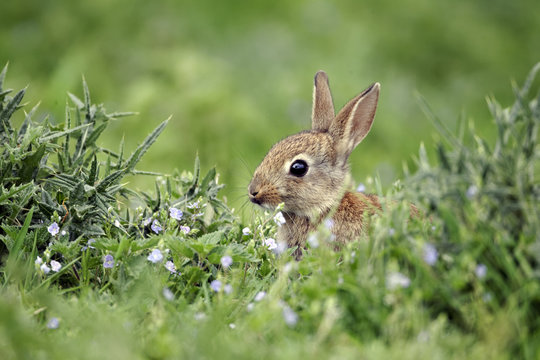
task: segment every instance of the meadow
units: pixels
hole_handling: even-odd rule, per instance
[[[254,358],[271,359],[308,358],[491,359],[538,358],[540,339],[540,182],[540,146],[539,47],[540,22],[537,2],[459,1],[447,4],[420,0],[356,2],[261,2],[105,1],[83,2],[26,0],[1,5],[0,60],[4,66],[0,78],[0,359],[103,359]],[[353,154],[353,178],[367,191],[393,200],[395,207],[383,209],[363,237],[336,251],[325,224],[310,238],[303,259],[294,262],[288,250],[273,242],[279,222],[277,215],[242,206],[251,172],[274,141],[309,125],[312,75],[321,68],[328,72],[337,107],[375,80],[382,83],[381,102],[372,132]],[[423,216],[409,218],[409,203],[417,205]]]

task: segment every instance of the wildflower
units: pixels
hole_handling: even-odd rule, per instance
[[[59,326],[59,319],[55,317],[52,317],[47,323],[47,325],[46,325],[48,329],[57,329]]]
[[[388,274],[386,279],[387,283],[387,288],[391,290],[395,289],[399,287],[403,288],[407,288],[410,284],[410,279],[406,276],[398,272],[393,272],[389,274]]]
[[[174,274],[176,272],[176,268],[174,263],[171,261],[167,261],[164,265],[166,269],[170,271],[170,272]]]
[[[169,209],[169,213],[170,217],[176,220],[181,220],[183,215],[183,212],[179,209],[172,207],[170,208]]]
[[[466,194],[467,198],[471,199],[478,193],[478,189],[477,186],[473,185],[472,185],[467,189]]]
[[[215,292],[219,292],[221,289],[222,285],[221,281],[217,280],[213,280],[210,285],[210,288]]]
[[[269,250],[273,250],[277,248],[277,244],[274,238],[269,238],[264,240],[265,244],[268,248]]]
[[[152,221],[153,220],[150,216],[149,218],[145,219],[142,224],[143,224],[144,227],[148,226]]]
[[[275,223],[279,226],[280,226],[284,225],[286,221],[282,212],[278,212],[274,217],[273,219]]]
[[[233,288],[232,285],[228,284],[226,284],[223,289],[225,293],[225,294],[230,295],[228,294],[232,293]]]
[[[276,248],[273,250],[275,254],[279,255],[280,254],[284,252],[287,248],[287,244],[284,242],[278,241],[277,244]]]
[[[366,187],[363,183],[359,183],[359,185],[357,187],[356,191],[362,193],[364,193],[366,191]]]
[[[232,257],[227,255],[225,256],[223,256],[220,261],[222,266],[225,268],[229,268],[232,265],[233,261]]]
[[[61,233],[62,236],[64,236],[68,233],[64,230],[62,230]]]
[[[120,222],[117,218],[114,222],[114,225],[118,228],[122,227],[121,226]]]
[[[161,230],[162,232],[162,228],[157,220],[158,219],[154,219],[151,226],[151,230],[154,231],[157,235]]]
[[[249,227],[246,227],[242,229],[242,232],[244,236],[247,236],[251,234],[251,231]]]
[[[254,308],[254,303],[250,303],[246,306],[246,310],[249,312],[251,312]]]
[[[332,229],[334,225],[334,221],[331,219],[326,219],[324,222],[324,226],[329,230],[331,230]]]
[[[266,292],[264,291],[260,291],[255,295],[254,300],[255,302],[259,302],[259,301],[263,300],[266,295]]]
[[[103,267],[106,268],[113,268],[115,263],[114,259],[112,255],[109,254],[104,257]]]
[[[62,266],[58,261],[52,260],[51,259],[50,265],[51,263],[51,268],[54,272],[58,272],[62,267]]]
[[[56,236],[59,232],[59,227],[57,223],[55,222],[53,222],[47,229],[49,233],[53,236]]]
[[[165,287],[164,287],[162,291],[162,293],[165,299],[169,301],[172,301],[174,299],[174,295],[172,291],[169,288]]]
[[[395,230],[394,228],[390,228],[388,231],[388,235],[391,236],[395,235]]]
[[[423,252],[423,257],[424,261],[429,265],[432,266],[437,262],[438,258],[438,253],[436,247],[431,244],[428,243],[424,245]]]
[[[158,249],[154,249],[147,258],[150,262],[155,263],[161,262],[163,258],[163,256],[160,250]]]
[[[201,312],[198,312],[194,314],[194,319],[198,321],[204,320],[206,318],[206,314]]]
[[[46,265],[48,264],[43,263],[40,267],[41,271],[45,274],[48,274],[50,272],[50,268]]]
[[[315,234],[311,234],[308,238],[308,240],[307,240],[309,244],[312,248],[318,248],[319,244],[319,242],[316,235]]]
[[[187,207],[190,209],[198,209],[199,207],[199,201],[197,201],[195,202],[187,205]]]
[[[189,226],[180,226],[180,230],[186,235],[188,235],[191,230]]]
[[[44,262],[43,261],[41,257],[37,256],[36,261],[35,259],[35,263],[36,265],[40,265]]]
[[[287,305],[286,304],[283,308],[282,314],[286,324],[291,327],[295,326],[297,324],[298,320],[298,315]]]
[[[236,327],[236,325],[234,323],[230,323],[229,326],[231,329],[235,329]]]
[[[476,266],[475,271],[476,276],[480,279],[483,279],[487,274],[487,266],[483,264],[480,264]]]

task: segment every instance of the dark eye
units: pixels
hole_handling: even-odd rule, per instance
[[[290,173],[296,177],[300,177],[304,176],[307,172],[308,171],[308,167],[307,163],[303,160],[298,160],[294,161],[290,168]]]

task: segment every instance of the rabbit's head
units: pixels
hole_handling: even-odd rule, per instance
[[[273,209],[282,202],[284,205],[283,211],[314,220],[338,205],[344,193],[344,185],[349,171],[348,158],[353,149],[363,140],[370,130],[376,110],[380,85],[376,83],[350,101],[335,116],[333,103],[326,74],[321,71],[316,74],[313,95],[312,129],[287,137],[273,146],[256,170],[248,188],[249,197],[252,202],[268,209]]]

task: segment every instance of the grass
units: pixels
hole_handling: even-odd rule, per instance
[[[367,190],[396,200],[397,206],[375,218],[368,234],[336,251],[328,244],[328,230],[323,225],[299,262],[291,260],[290,251],[270,251],[263,241],[275,235],[273,214],[258,214],[245,223],[217,196],[222,187],[214,169],[202,174],[198,158],[192,170],[157,177],[153,193],[130,190],[123,182],[124,176],[141,176],[136,165],[153,143],[159,143],[166,121],[147,136],[129,156],[121,144],[114,150],[102,147],[99,140],[114,120],[128,114],[107,112],[102,105],[93,104],[86,83],[81,97],[70,95],[63,121],[33,120],[33,111],[23,112],[24,90],[14,93],[5,89],[5,68],[0,77],[1,162],[0,231],[0,351],[3,359],[35,358],[76,359],[261,358],[431,358],[537,358],[539,349],[540,287],[538,280],[540,259],[539,172],[540,97],[531,94],[538,64],[521,87],[514,87],[515,101],[509,108],[489,102],[498,136],[492,145],[476,132],[472,123],[463,122],[455,135],[425,106],[440,134],[437,159],[429,160],[422,146],[415,167],[383,194],[378,179],[367,183]],[[423,217],[409,219],[410,201],[422,209]],[[22,126],[13,126],[13,117],[23,116]]]

